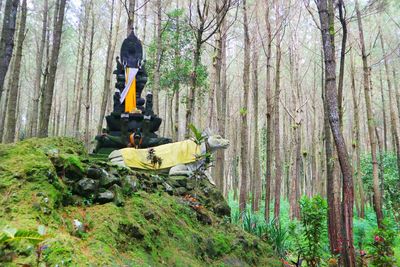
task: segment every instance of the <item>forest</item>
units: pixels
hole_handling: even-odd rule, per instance
[[[400,70],[400,1],[394,0],[170,0],[0,0],[0,195],[0,265],[11,266],[195,266],[400,266]],[[148,163],[135,166],[127,158],[130,150],[142,150]],[[190,139],[194,149],[202,152],[190,161],[182,158],[190,152],[178,152]],[[128,192],[125,185],[132,186],[129,176],[135,176],[141,189]],[[94,218],[106,219],[115,216],[104,230]],[[196,240],[178,231],[181,221]],[[200,243],[198,248],[181,248],[181,244]],[[174,150],[182,162],[172,162]],[[254,237],[261,245],[247,245]],[[32,244],[31,251],[23,251],[24,244]],[[64,242],[76,247],[74,251],[63,246]],[[146,222],[159,218],[159,222],[145,226]],[[121,232],[131,232],[121,242]],[[133,245],[129,239],[140,240],[140,245]],[[187,162],[198,163],[194,170]],[[115,250],[123,256],[114,259]],[[185,209],[175,203],[185,202]],[[167,152],[159,156],[164,145]],[[112,162],[123,164],[122,170]],[[174,167],[183,165],[183,172]],[[97,185],[90,189],[89,181]]]

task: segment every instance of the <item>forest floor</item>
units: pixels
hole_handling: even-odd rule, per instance
[[[267,243],[230,222],[229,216],[221,216],[228,212],[227,203],[220,198],[221,194],[205,179],[192,186],[178,187],[174,186],[174,181],[180,183],[184,180],[172,180],[164,174],[137,173],[123,168],[112,168],[108,163],[90,159],[84,149],[82,144],[70,138],[49,138],[45,139],[31,139],[10,145],[0,145],[0,192],[2,196],[0,206],[0,266],[84,266],[88,265],[103,266],[270,266],[282,266]],[[108,172],[120,179],[128,175],[137,179],[125,188],[123,183],[119,184],[123,192],[111,202],[100,204],[100,200],[92,195],[86,197],[80,196],[77,187],[80,183],[73,180],[75,175],[85,176],[79,181],[85,180],[89,169],[95,167]],[[167,181],[172,187],[166,186]]]

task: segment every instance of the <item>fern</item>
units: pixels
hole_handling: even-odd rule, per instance
[[[14,243],[18,243],[24,240],[25,240],[35,245],[45,240],[44,236],[35,231],[27,230],[18,230],[14,228],[6,228],[2,230],[2,233],[0,233],[0,247],[5,245],[8,244]]]

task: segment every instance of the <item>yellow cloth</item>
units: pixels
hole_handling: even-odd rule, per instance
[[[162,159],[162,164],[159,166],[153,166],[148,158],[150,148],[145,149],[125,148],[120,150],[123,159],[126,166],[133,168],[144,169],[154,169],[152,170],[170,168],[179,164],[183,164],[190,163],[196,161],[196,154],[198,157],[201,153],[201,147],[191,140],[184,140],[186,141],[177,142],[158,146],[153,148],[156,156]]]
[[[132,111],[136,110],[136,76],[133,80],[132,84],[130,86],[129,90],[125,99],[125,112],[131,113]],[[128,67],[126,70],[126,83],[128,83],[129,72],[130,70]]]

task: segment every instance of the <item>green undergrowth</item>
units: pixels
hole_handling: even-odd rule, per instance
[[[95,159],[89,159],[81,143],[69,138],[48,138],[44,139],[31,139],[12,145],[0,145],[0,229],[0,233],[6,229],[18,229],[34,232],[39,228],[44,241],[34,244],[26,240],[4,244],[0,243],[0,266],[184,266],[281,266],[269,245],[257,237],[230,223],[229,218],[221,218],[210,212],[212,224],[206,224],[198,220],[195,211],[187,205],[183,197],[173,196],[161,191],[147,192],[140,190],[125,199],[124,206],[119,207],[112,203],[101,205],[91,204],[89,200],[85,206],[65,205],[65,199],[71,199],[71,191],[63,182],[54,165],[53,155],[57,154],[64,165],[71,165],[78,169],[84,169]],[[76,221],[82,225],[77,226]]]

